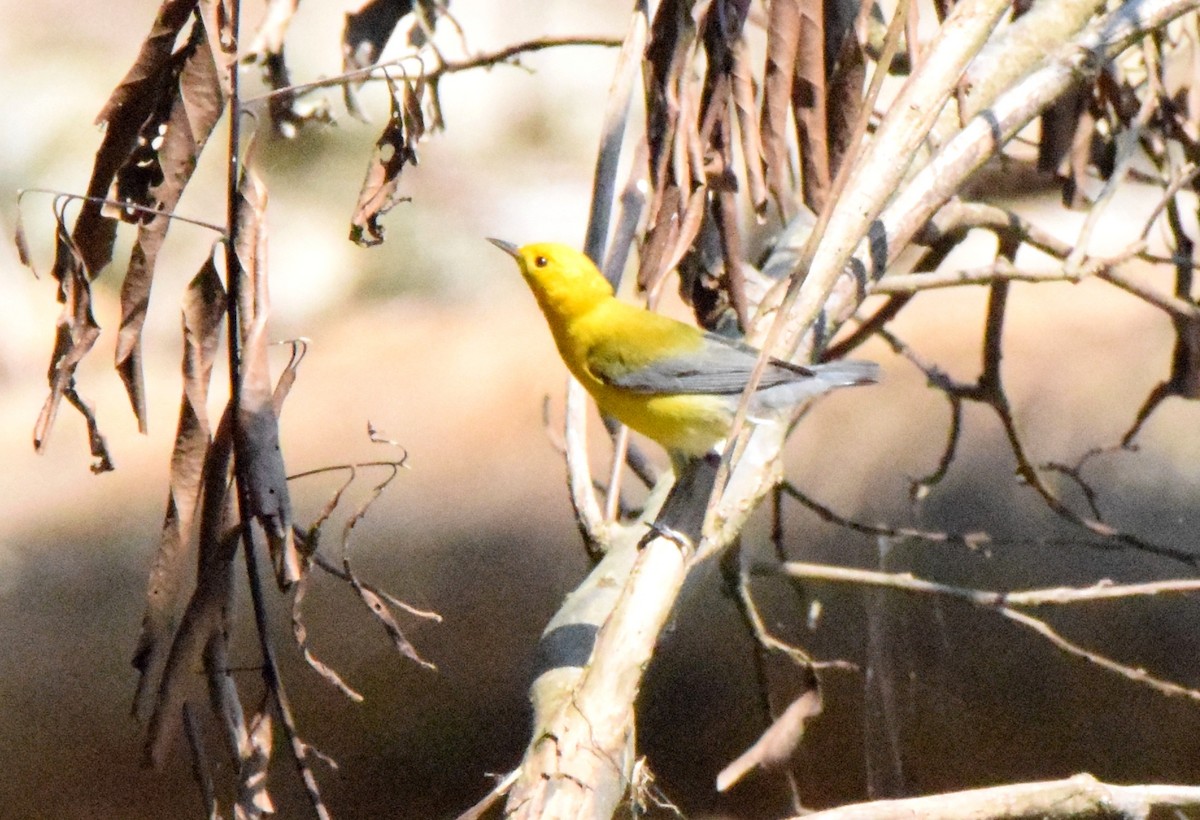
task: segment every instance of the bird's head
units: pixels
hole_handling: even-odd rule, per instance
[[[567,245],[555,243],[535,243],[519,247],[503,240],[488,239],[492,243],[515,259],[544,312],[575,314],[584,311],[613,296],[613,288],[585,254]]]

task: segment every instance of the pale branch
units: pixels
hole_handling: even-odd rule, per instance
[[[1098,667],[1155,690],[1166,696],[1181,697],[1200,703],[1200,690],[1189,687],[1151,675],[1143,668],[1126,665],[1084,647],[1066,638],[1043,621],[1008,607],[996,607],[995,611],[1006,618],[1036,632],[1062,651],[1082,659]]]
[[[883,800],[845,806],[803,815],[802,820],[909,820],[918,817],[928,820],[996,820],[1031,817],[1053,820],[1083,818],[1140,820],[1150,816],[1154,809],[1192,809],[1200,807],[1200,787],[1169,785],[1117,785],[1102,783],[1090,774],[1080,774],[1063,780],[1016,784],[904,799]]]
[[[856,166],[813,255],[802,286],[798,289],[793,306],[784,300],[779,321],[787,323],[778,331],[779,343],[769,345],[772,350],[793,351],[823,311],[830,312],[827,302],[840,278],[848,275],[859,302],[866,283],[860,279],[883,266],[890,252],[898,250],[889,233],[881,234],[875,225],[889,200],[895,195],[912,160],[956,86],[965,67],[982,48],[1000,18],[1011,4],[1005,0],[969,0],[956,4],[925,52],[921,67],[911,75],[894,100]],[[849,267],[857,250],[867,255],[867,263]]]
[[[788,561],[780,564],[779,571],[791,578],[836,582],[900,590],[906,592],[955,598],[982,607],[1011,607],[1034,608],[1071,605],[1106,600],[1200,592],[1200,579],[1186,578],[1128,584],[1116,584],[1108,580],[1102,580],[1085,587],[1064,586],[1010,591],[997,591],[955,586],[919,578],[910,573],[885,572],[795,561]]]
[[[1053,3],[1033,3],[992,38],[964,73],[961,93],[957,95],[959,122],[965,122],[989,106],[998,94],[1007,89],[1036,67],[1048,52],[1072,38],[1106,6],[1104,0],[1061,0]]]
[[[872,292],[876,294],[897,295],[950,287],[977,285],[989,285],[997,281],[1016,281],[1037,283],[1056,282],[1079,283],[1087,274],[1083,271],[1070,272],[1064,269],[1038,270],[1023,269],[1004,259],[998,259],[990,265],[966,269],[940,271],[929,273],[887,274],[874,285]]]
[[[931,160],[908,180],[876,219],[869,238],[859,242],[850,262],[844,261],[832,274],[822,267],[819,278],[810,274],[812,292],[827,292],[825,279],[831,275],[836,282],[829,286],[830,298],[825,306],[830,325],[835,327],[856,309],[862,298],[865,280],[879,280],[887,266],[977,169],[1046,107],[1076,83],[1093,77],[1105,64],[1138,39],[1200,5],[1196,0],[1129,0],[1048,57],[1046,63],[1005,92],[940,148]],[[804,333],[812,320],[797,312],[793,332]],[[899,166],[907,157],[898,151],[890,159]],[[842,257],[830,255],[834,262]]]
[[[606,521],[602,507],[594,489],[588,454],[586,430],[588,404],[585,390],[575,379],[570,378],[567,385],[564,427],[564,439],[569,489],[577,523],[583,535],[588,553],[593,555],[606,553],[612,546],[611,522]]]
[[[1189,579],[1121,585],[1101,582],[1086,588],[1065,587],[1007,592],[963,588],[918,578],[909,573],[890,573],[797,562],[786,562],[778,569],[787,576],[807,580],[819,580],[893,589],[909,593],[955,598],[992,611],[1040,635],[1062,651],[1136,683],[1147,686],[1165,695],[1200,701],[1200,691],[1151,675],[1143,669],[1120,663],[1067,639],[1042,620],[1019,611],[1017,607],[1028,608],[1135,597],[1200,591],[1200,580]]]
[[[496,784],[491,791],[464,812],[458,816],[455,820],[481,820],[498,801],[506,795],[516,781],[520,772],[519,768],[497,778]]]

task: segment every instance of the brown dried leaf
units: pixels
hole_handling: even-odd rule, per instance
[[[403,82],[399,87],[391,83],[391,111],[388,123],[377,142],[373,156],[369,164],[352,219],[349,239],[362,246],[372,246],[384,242],[384,229],[377,220],[398,203],[408,199],[396,196],[400,173],[407,164],[417,165],[416,143],[424,133],[425,127],[420,103],[422,87]]]
[[[430,670],[436,670],[436,666],[422,658],[411,642],[407,639],[383,597],[371,588],[361,582],[352,571],[349,558],[350,538],[354,527],[366,514],[370,507],[396,476],[399,468],[394,466],[388,478],[376,485],[366,499],[347,520],[343,528],[342,541],[343,567],[346,577],[356,592],[388,634],[397,650],[404,656]]]
[[[840,46],[835,46],[836,59],[827,84],[827,116],[830,154],[829,163],[831,176],[835,177],[850,146],[863,103],[866,75],[865,53],[853,26],[854,15],[850,14],[849,19],[843,29]],[[827,32],[833,21],[828,17],[826,21]]]
[[[800,24],[792,96],[802,170],[803,195],[805,204],[818,213],[822,210],[831,186],[828,137],[824,15],[823,0],[800,0]]]
[[[267,86],[275,91],[288,88],[292,85],[285,55],[286,32],[297,9],[299,0],[269,0],[265,14],[242,60],[262,64]],[[332,119],[328,104],[324,99],[311,103],[300,104],[294,92],[284,92],[270,96],[267,104],[274,132],[287,139],[293,138],[304,123],[311,121],[331,123]]]
[[[722,793],[735,785],[748,771],[759,767],[769,768],[785,763],[796,749],[802,737],[806,723],[813,717],[820,713],[822,708],[822,698],[819,688],[815,686],[807,690],[788,706],[786,710],[773,722],[752,746],[719,773],[716,784],[717,790]]]
[[[406,657],[424,667],[431,670],[436,670],[436,665],[422,658],[413,645],[406,637],[392,613],[384,601],[374,592],[358,582],[352,576],[352,585],[372,613],[385,629],[397,650]]]
[[[755,114],[755,84],[748,46],[743,36],[734,47],[734,64],[732,73],[733,97],[745,166],[748,191],[757,220],[762,225],[769,203],[769,197],[763,172],[763,150],[759,124]]]
[[[400,19],[414,10],[414,0],[368,0],[358,12],[346,15],[346,25],[343,32],[343,73],[368,68],[376,63],[384,47],[392,35]],[[356,93],[363,83],[347,83],[343,85],[345,102],[348,112],[359,119],[366,119],[358,105]]]
[[[32,263],[32,258],[23,221],[23,215],[21,207],[21,201],[24,191],[18,191],[13,240],[18,254],[18,258],[21,264],[27,267],[37,276],[37,272]]]
[[[57,320],[55,344],[48,373],[50,391],[34,428],[34,446],[39,453],[44,449],[61,403],[64,397],[83,415],[88,427],[90,450],[96,460],[90,469],[98,473],[113,469],[112,462],[92,409],[76,391],[74,373],[79,363],[95,344],[100,332],[92,311],[92,301],[90,285],[81,256],[68,235],[59,212],[56,230],[56,259],[65,261],[54,271],[59,283],[58,300],[64,305]]]
[[[307,353],[308,339],[299,338],[290,341],[292,348],[292,355],[276,383],[272,396],[272,405],[276,415],[280,415],[285,400],[295,382],[299,366]]]
[[[268,54],[281,54],[283,51],[287,30],[299,4],[299,0],[268,0],[266,11],[246,51],[247,58],[257,60]]]
[[[151,165],[156,168],[158,181],[135,197],[128,191],[120,192],[122,201],[134,200],[156,212],[153,217],[138,216],[138,234],[121,290],[122,317],[117,339],[115,365],[124,383],[142,432],[146,431],[146,406],[142,366],[141,335],[147,313],[157,258],[171,222],[170,217],[194,171],[200,154],[226,105],[211,49],[205,47],[205,28],[196,27],[192,41],[183,52],[172,96],[167,97],[169,112],[164,122],[152,126],[160,135],[155,140],[145,131],[140,138],[143,147],[152,152]],[[117,174],[118,189],[127,169],[128,165]]]
[[[354,702],[362,702],[363,696],[346,683],[336,671],[318,659],[309,647],[307,631],[301,613],[301,606],[307,591],[309,575],[306,574],[295,586],[292,605],[292,627],[294,639],[301,650],[305,660],[313,670]]]
[[[221,665],[218,657],[224,650],[223,642],[233,601],[234,562],[240,536],[240,529],[227,529],[230,506],[228,492],[233,461],[231,408],[227,407],[214,435],[203,465],[199,519],[198,551],[199,555],[196,586],[181,619],[164,666],[157,690],[147,732],[144,757],[149,765],[160,766],[176,730],[183,707],[195,678],[194,671],[203,659],[208,661],[210,700],[215,704],[222,702],[224,681],[228,679],[228,664]],[[231,743],[231,752],[236,758],[237,744]]]
[[[207,45],[219,79],[219,88],[225,98],[232,94],[232,73],[237,63],[237,39],[233,27],[233,16],[232,5],[239,0],[199,0],[200,18],[207,35]]]
[[[650,291],[657,287],[668,267],[664,267],[664,258],[675,249],[679,231],[681,192],[677,185],[667,185],[655,194],[659,200],[656,215],[647,228],[637,279],[639,290]]]
[[[248,731],[241,739],[239,750],[238,796],[234,808],[235,820],[251,820],[275,813],[275,807],[267,788],[267,776],[272,753],[273,727],[272,713],[274,698],[268,692],[264,697],[257,711],[251,718]]]
[[[207,398],[225,305],[225,293],[214,263],[210,257],[195,276],[184,295],[182,317],[184,343],[183,362],[183,389],[170,473],[170,486],[159,545],[149,573],[146,608],[132,665],[141,672],[134,702],[134,714],[140,714],[144,708],[150,682],[158,678],[175,628],[179,592],[182,586],[201,484],[204,462],[211,436],[207,410]]]
[[[795,79],[797,52],[800,40],[801,16],[799,0],[771,0],[767,28],[767,49],[761,119],[761,130],[767,186],[785,222],[796,211],[790,187],[791,169],[788,147],[788,114],[792,101],[792,90]]]
[[[301,561],[294,542],[290,501],[274,403],[268,353],[267,324],[270,312],[266,252],[267,238],[265,220],[267,189],[254,168],[252,146],[239,187],[238,229],[236,247],[241,279],[239,317],[241,327],[242,349],[236,449],[240,484],[245,493],[247,515],[257,519],[266,534],[280,586],[284,589],[301,577]]]
[[[128,164],[142,128],[158,107],[164,90],[170,87],[175,61],[172,50],[177,37],[196,7],[196,0],[164,0],[134,63],[113,92],[95,121],[105,126],[103,139],[97,152],[86,194],[91,197],[104,198],[118,171]],[[110,262],[117,223],[103,212],[105,207],[97,201],[84,201],[71,234],[90,277],[94,277]],[[55,256],[55,276],[59,278],[71,264],[63,256]]]

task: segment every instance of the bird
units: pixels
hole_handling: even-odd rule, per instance
[[[761,353],[756,348],[618,299],[611,285],[587,255],[568,245],[548,242],[521,246],[491,237],[488,241],[515,259],[543,314],[564,364],[595,401],[600,411],[663,446],[677,469],[714,451],[729,435],[738,404]],[[851,360],[803,366],[770,357],[749,406],[749,421],[757,423],[780,419],[800,403],[838,387],[870,384],[879,380],[876,362]]]

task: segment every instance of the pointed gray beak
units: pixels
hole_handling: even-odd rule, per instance
[[[515,258],[519,259],[518,246],[510,242],[494,238],[487,238],[488,241],[503,251]]]

